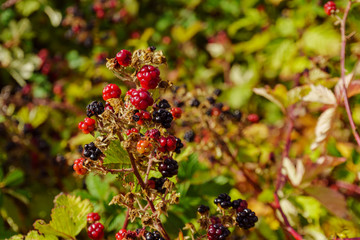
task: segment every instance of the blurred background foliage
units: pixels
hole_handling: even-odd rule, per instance
[[[262,185],[261,193],[256,193],[243,181],[239,182],[227,168],[216,169],[197,152],[187,151],[179,157],[185,161],[181,163],[178,188],[181,195],[180,204],[172,208],[165,225],[171,235],[175,237],[186,222],[194,221],[198,204],[210,204],[219,193],[228,192],[234,198],[239,197],[247,199],[251,208],[261,217],[254,231],[235,234],[250,239],[288,239],[274,211],[266,204],[273,202],[274,184],[261,177],[262,171],[272,171],[271,176],[275,177],[276,167],[269,156],[273,153],[280,157],[282,145],[268,141],[284,123],[284,116],[280,108],[253,93],[252,88],[267,85],[277,87],[279,97],[295,86],[294,79],[298,79],[298,84],[321,83],[330,87],[337,81],[322,81],[330,76],[339,76],[340,33],[334,23],[337,19],[326,16],[323,10],[324,1],[316,0],[221,0],[164,0],[160,1],[140,0],[51,1],[43,0],[2,0],[0,15],[0,107],[0,239],[7,238],[17,233],[27,233],[36,219],[42,218],[48,221],[54,198],[59,192],[72,193],[90,200],[103,219],[109,239],[121,228],[125,215],[124,210],[107,204],[122,186],[113,175],[104,177],[91,175],[84,178],[74,177],[72,163],[79,155],[78,146],[90,142],[92,137],[79,133],[76,123],[84,117],[85,107],[92,100],[100,100],[102,88],[108,83],[118,83],[125,93],[127,86],[119,82],[105,66],[105,61],[122,48],[131,50],[153,46],[163,51],[168,60],[168,68],[161,73],[177,85],[187,84],[189,90],[198,87],[205,89],[221,88],[224,92],[220,99],[234,109],[239,108],[244,114],[257,113],[261,119],[260,123],[247,131],[248,140],[242,140],[237,161],[254,164],[253,173]],[[335,161],[322,167],[328,177],[322,178],[322,172],[317,173],[318,188],[294,188],[289,184],[285,186],[281,203],[293,226],[308,239],[327,239],[334,236],[345,237],[360,236],[359,220],[360,216],[359,192],[345,194],[331,185],[333,180],[359,185],[360,154],[351,142],[351,133],[347,126],[345,115],[339,120],[336,130],[323,149],[311,151],[310,145],[314,138],[314,129],[321,105],[310,105],[298,123],[291,139],[296,140],[290,157],[308,159],[313,162],[325,154],[336,158],[345,157],[346,161]],[[346,68],[352,70],[360,55],[360,36],[357,32],[348,42]],[[349,16],[348,33],[360,30],[360,4],[354,4]],[[357,95],[351,99],[355,123],[360,124],[360,107],[355,105],[360,99]],[[341,10],[348,1],[335,1]],[[305,72],[311,77],[306,78],[298,77]]]

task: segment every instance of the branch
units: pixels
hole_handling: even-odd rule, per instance
[[[343,91],[344,100],[344,104],[347,114],[352,131],[353,134],[358,145],[359,147],[360,145],[360,137],[358,133],[357,132],[356,127],[354,121],[352,117],[352,113],[350,107],[347,95],[347,89],[345,81],[345,57],[346,41],[347,39],[345,31],[346,27],[346,21],[352,4],[352,0],[349,0],[348,4],[345,10],[343,18],[342,18],[340,23],[341,39],[341,46],[340,59],[341,73],[341,77],[343,85],[342,91]]]
[[[127,229],[127,224],[128,226],[129,220],[130,208],[128,208],[127,211],[125,219],[123,226],[122,230],[123,229]]]

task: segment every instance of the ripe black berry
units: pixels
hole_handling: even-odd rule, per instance
[[[208,97],[207,99],[210,104],[214,104],[215,103],[215,99],[212,97]]]
[[[246,200],[238,199],[236,201],[235,199],[232,203],[232,208],[236,210],[237,212],[241,212],[248,207],[247,201]]]
[[[230,232],[226,227],[221,224],[212,224],[211,226],[210,224],[207,235],[209,240],[223,240],[227,238],[230,234]]]
[[[157,107],[162,109],[166,109],[171,107],[167,100],[163,99],[162,100],[161,99],[157,105]]]
[[[178,100],[174,100],[174,104],[176,107],[180,107],[184,106],[184,102]]]
[[[209,211],[211,209],[209,207],[204,205],[200,205],[197,210],[200,214],[203,214]]]
[[[176,137],[175,136],[176,140],[176,147],[174,151],[179,154],[181,152],[181,148],[185,147],[184,146],[182,142],[181,143],[181,139],[180,139]]]
[[[148,240],[165,240],[160,234],[158,231],[153,231],[155,232],[147,232],[145,235],[145,239]]]
[[[88,144],[85,144],[84,146],[84,150],[83,154],[85,157],[89,157],[92,160],[97,160],[102,153],[100,149],[96,147],[94,143],[92,142]]]
[[[198,107],[200,104],[199,100],[195,98],[190,101],[190,106],[193,107]]]
[[[237,222],[240,228],[247,229],[248,229],[255,226],[255,224],[258,220],[258,218],[255,214],[254,212],[249,209],[246,208],[241,212],[238,213],[236,219]]]
[[[154,181],[155,184],[154,189],[158,191],[159,193],[164,194],[166,192],[166,188],[163,188],[163,185],[167,179],[168,178],[163,177],[159,178],[152,177],[152,178],[149,179],[153,181]]]
[[[165,128],[169,128],[171,127],[171,123],[173,119],[173,118],[172,114],[168,111],[164,109],[160,108],[160,109],[154,111],[153,114],[153,121],[157,123],[161,123],[161,125]]]
[[[213,95],[220,96],[222,92],[222,90],[220,89],[215,89],[213,93],[215,94]]]
[[[195,138],[195,134],[194,131],[190,130],[186,132],[184,136],[184,139],[188,142],[193,142]]]
[[[89,118],[90,118],[90,117],[95,115],[96,116],[101,115],[104,111],[104,106],[102,102],[94,101],[92,101],[88,106],[87,104],[86,110],[87,108],[87,113],[86,113]]]
[[[178,171],[178,164],[176,160],[174,160],[170,157],[166,157],[164,161],[165,162],[160,163],[158,169],[164,178],[165,177],[171,177],[177,175]]]
[[[220,207],[226,209],[232,206],[231,197],[225,193],[223,193],[219,195],[214,201],[215,204],[220,205]]]
[[[233,120],[240,121],[241,120],[242,114],[239,110],[235,110],[232,114],[232,117],[235,119]]]

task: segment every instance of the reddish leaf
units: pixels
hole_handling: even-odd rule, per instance
[[[360,80],[355,80],[351,82],[347,90],[347,94],[349,98],[360,93]]]

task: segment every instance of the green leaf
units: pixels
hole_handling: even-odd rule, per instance
[[[56,240],[59,239],[55,236],[50,234],[44,235],[39,234],[38,232],[33,230],[34,231],[30,231],[25,238],[25,240]]]
[[[24,175],[23,171],[19,170],[20,169],[15,169],[7,174],[3,182],[5,186],[15,186],[21,184],[24,180]]]
[[[104,152],[105,156],[103,164],[107,167],[110,168],[120,168],[129,167],[131,164],[129,155],[127,151],[122,148],[120,140],[116,140],[111,142],[107,150]]]
[[[55,235],[64,238],[69,239],[75,239],[75,236],[78,235],[83,228],[86,227],[86,215],[91,212],[93,208],[89,200],[81,200],[81,198],[70,195],[66,195],[62,193],[54,199],[55,205],[51,214],[51,220],[48,224],[41,220],[37,220],[34,224],[34,228],[40,231],[41,233]]]
[[[24,16],[28,16],[39,9],[41,5],[40,6],[40,1],[34,0],[21,0],[23,1],[19,1],[16,5],[16,8],[18,12]]]
[[[197,154],[191,154],[188,158],[188,160],[186,161],[181,161],[180,164],[178,175],[178,177],[180,180],[191,179],[194,174],[197,170],[201,168],[201,167],[198,162],[198,158]]]
[[[109,192],[110,188],[109,184],[105,182],[97,175],[91,175],[93,174],[86,176],[86,182],[87,188],[90,194],[98,199],[106,200]]]

